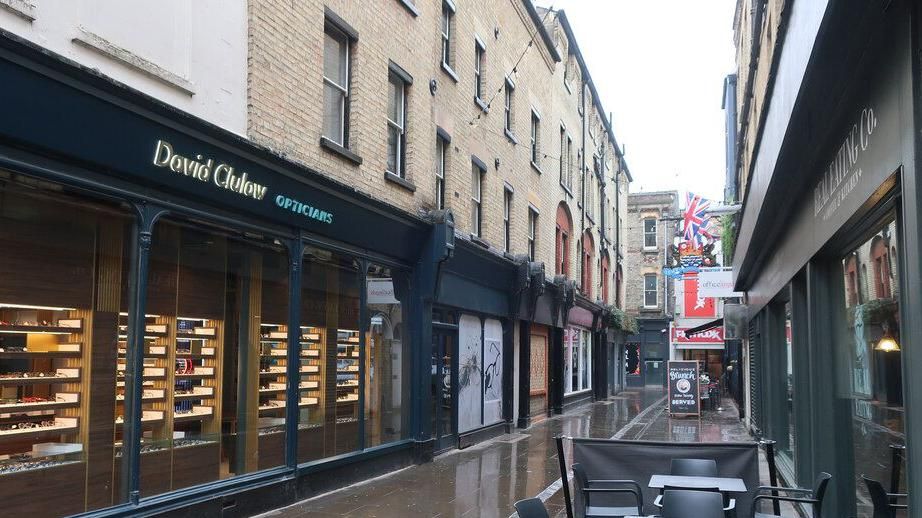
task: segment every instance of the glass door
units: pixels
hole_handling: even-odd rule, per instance
[[[437,452],[456,447],[458,442],[457,435],[457,408],[455,395],[457,394],[457,363],[456,359],[457,329],[444,329],[433,326],[433,340],[431,354],[431,369],[432,433],[436,441],[435,448]]]

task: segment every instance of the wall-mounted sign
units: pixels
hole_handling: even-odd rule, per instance
[[[742,297],[744,293],[734,291],[733,273],[731,268],[701,268],[698,273],[697,277],[698,281],[697,284],[698,296],[704,297],[725,298]]]
[[[867,107],[862,110],[857,120],[852,126],[833,158],[824,171],[814,190],[814,218],[821,217],[824,221],[829,219],[857,185],[862,175],[862,170],[859,160],[871,143],[873,134],[878,125],[878,121],[873,108]]]
[[[257,200],[263,200],[268,190],[267,186],[258,183],[249,178],[246,172],[238,173],[233,166],[223,163],[215,163],[214,159],[205,157],[199,154],[192,157],[187,157],[175,151],[170,143],[159,139],[156,144],[153,159],[153,164],[158,167],[168,169],[174,172],[205,183],[210,182],[220,188]]]
[[[698,361],[669,361],[667,369],[668,387],[668,409],[670,414],[676,416],[695,416],[700,415],[700,397],[698,387]]]
[[[724,343],[724,334],[722,325],[718,327],[692,334],[686,333],[691,328],[685,327],[673,327],[671,340],[673,344],[718,344],[722,346]]]

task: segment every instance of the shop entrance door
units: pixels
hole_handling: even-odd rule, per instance
[[[645,359],[645,386],[659,386],[665,388],[666,384],[665,382],[666,362],[661,359]]]
[[[435,451],[438,452],[457,447],[458,443],[457,426],[457,411],[456,396],[458,392],[457,381],[457,326],[444,326],[433,323],[433,338],[431,354],[431,377],[432,425],[431,429],[435,440]]]

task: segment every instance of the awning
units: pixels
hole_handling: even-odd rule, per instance
[[[685,333],[686,336],[700,333],[716,328],[721,327],[725,319],[721,318],[706,323],[696,327],[686,330]]]

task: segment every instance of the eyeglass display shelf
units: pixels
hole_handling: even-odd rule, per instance
[[[0,431],[0,442],[8,440],[16,440],[52,434],[60,434],[78,431],[78,418],[74,417],[56,417],[54,420],[55,426],[9,430]]]
[[[156,410],[142,410],[141,422],[142,426],[145,425],[156,424],[164,421],[165,419],[164,411]],[[123,426],[125,421],[116,419],[115,423],[117,427],[118,426]]]
[[[82,324],[78,326],[67,326],[23,325],[0,325],[0,333],[23,334],[69,334],[82,332]]]
[[[174,410],[173,418],[174,422],[198,421],[213,417],[214,414],[212,406],[193,406],[192,412],[186,413],[176,413]]]
[[[193,392],[181,394],[175,393],[173,395],[173,400],[186,400],[209,399],[214,398],[214,387],[204,386],[196,386],[192,388]]]
[[[268,412],[280,410],[284,410],[286,406],[286,402],[283,400],[273,400],[279,404],[269,405],[259,405],[259,412]],[[299,401],[298,407],[304,408],[302,407],[319,406],[319,398],[313,397],[302,397]]]
[[[191,358],[193,359],[202,358],[206,359],[215,357],[215,352],[214,348],[209,347],[207,348],[203,347],[200,352],[197,353],[181,351],[177,349],[176,352],[176,358]]]
[[[164,401],[166,398],[165,389],[146,389],[151,394],[142,395],[142,402],[149,402]],[[124,394],[116,394],[116,401],[123,402],[125,398]]]
[[[0,351],[0,359],[4,358],[15,359],[30,359],[53,358],[79,358],[82,356],[82,352],[78,349],[76,350],[65,350],[43,351],[25,350],[27,351]]]
[[[354,389],[358,387],[358,380],[350,380],[346,381],[337,383],[337,389]]]
[[[0,378],[0,386],[13,386],[43,384],[55,384],[80,382],[80,372],[79,368],[60,368],[54,372],[64,375],[60,376],[28,377],[30,378],[20,377]]]
[[[0,404],[0,413],[25,412],[70,408],[78,407],[80,404],[79,397],[79,393],[55,393],[56,400],[52,401],[27,403],[22,403]],[[60,400],[56,399],[59,397],[63,398]]]

